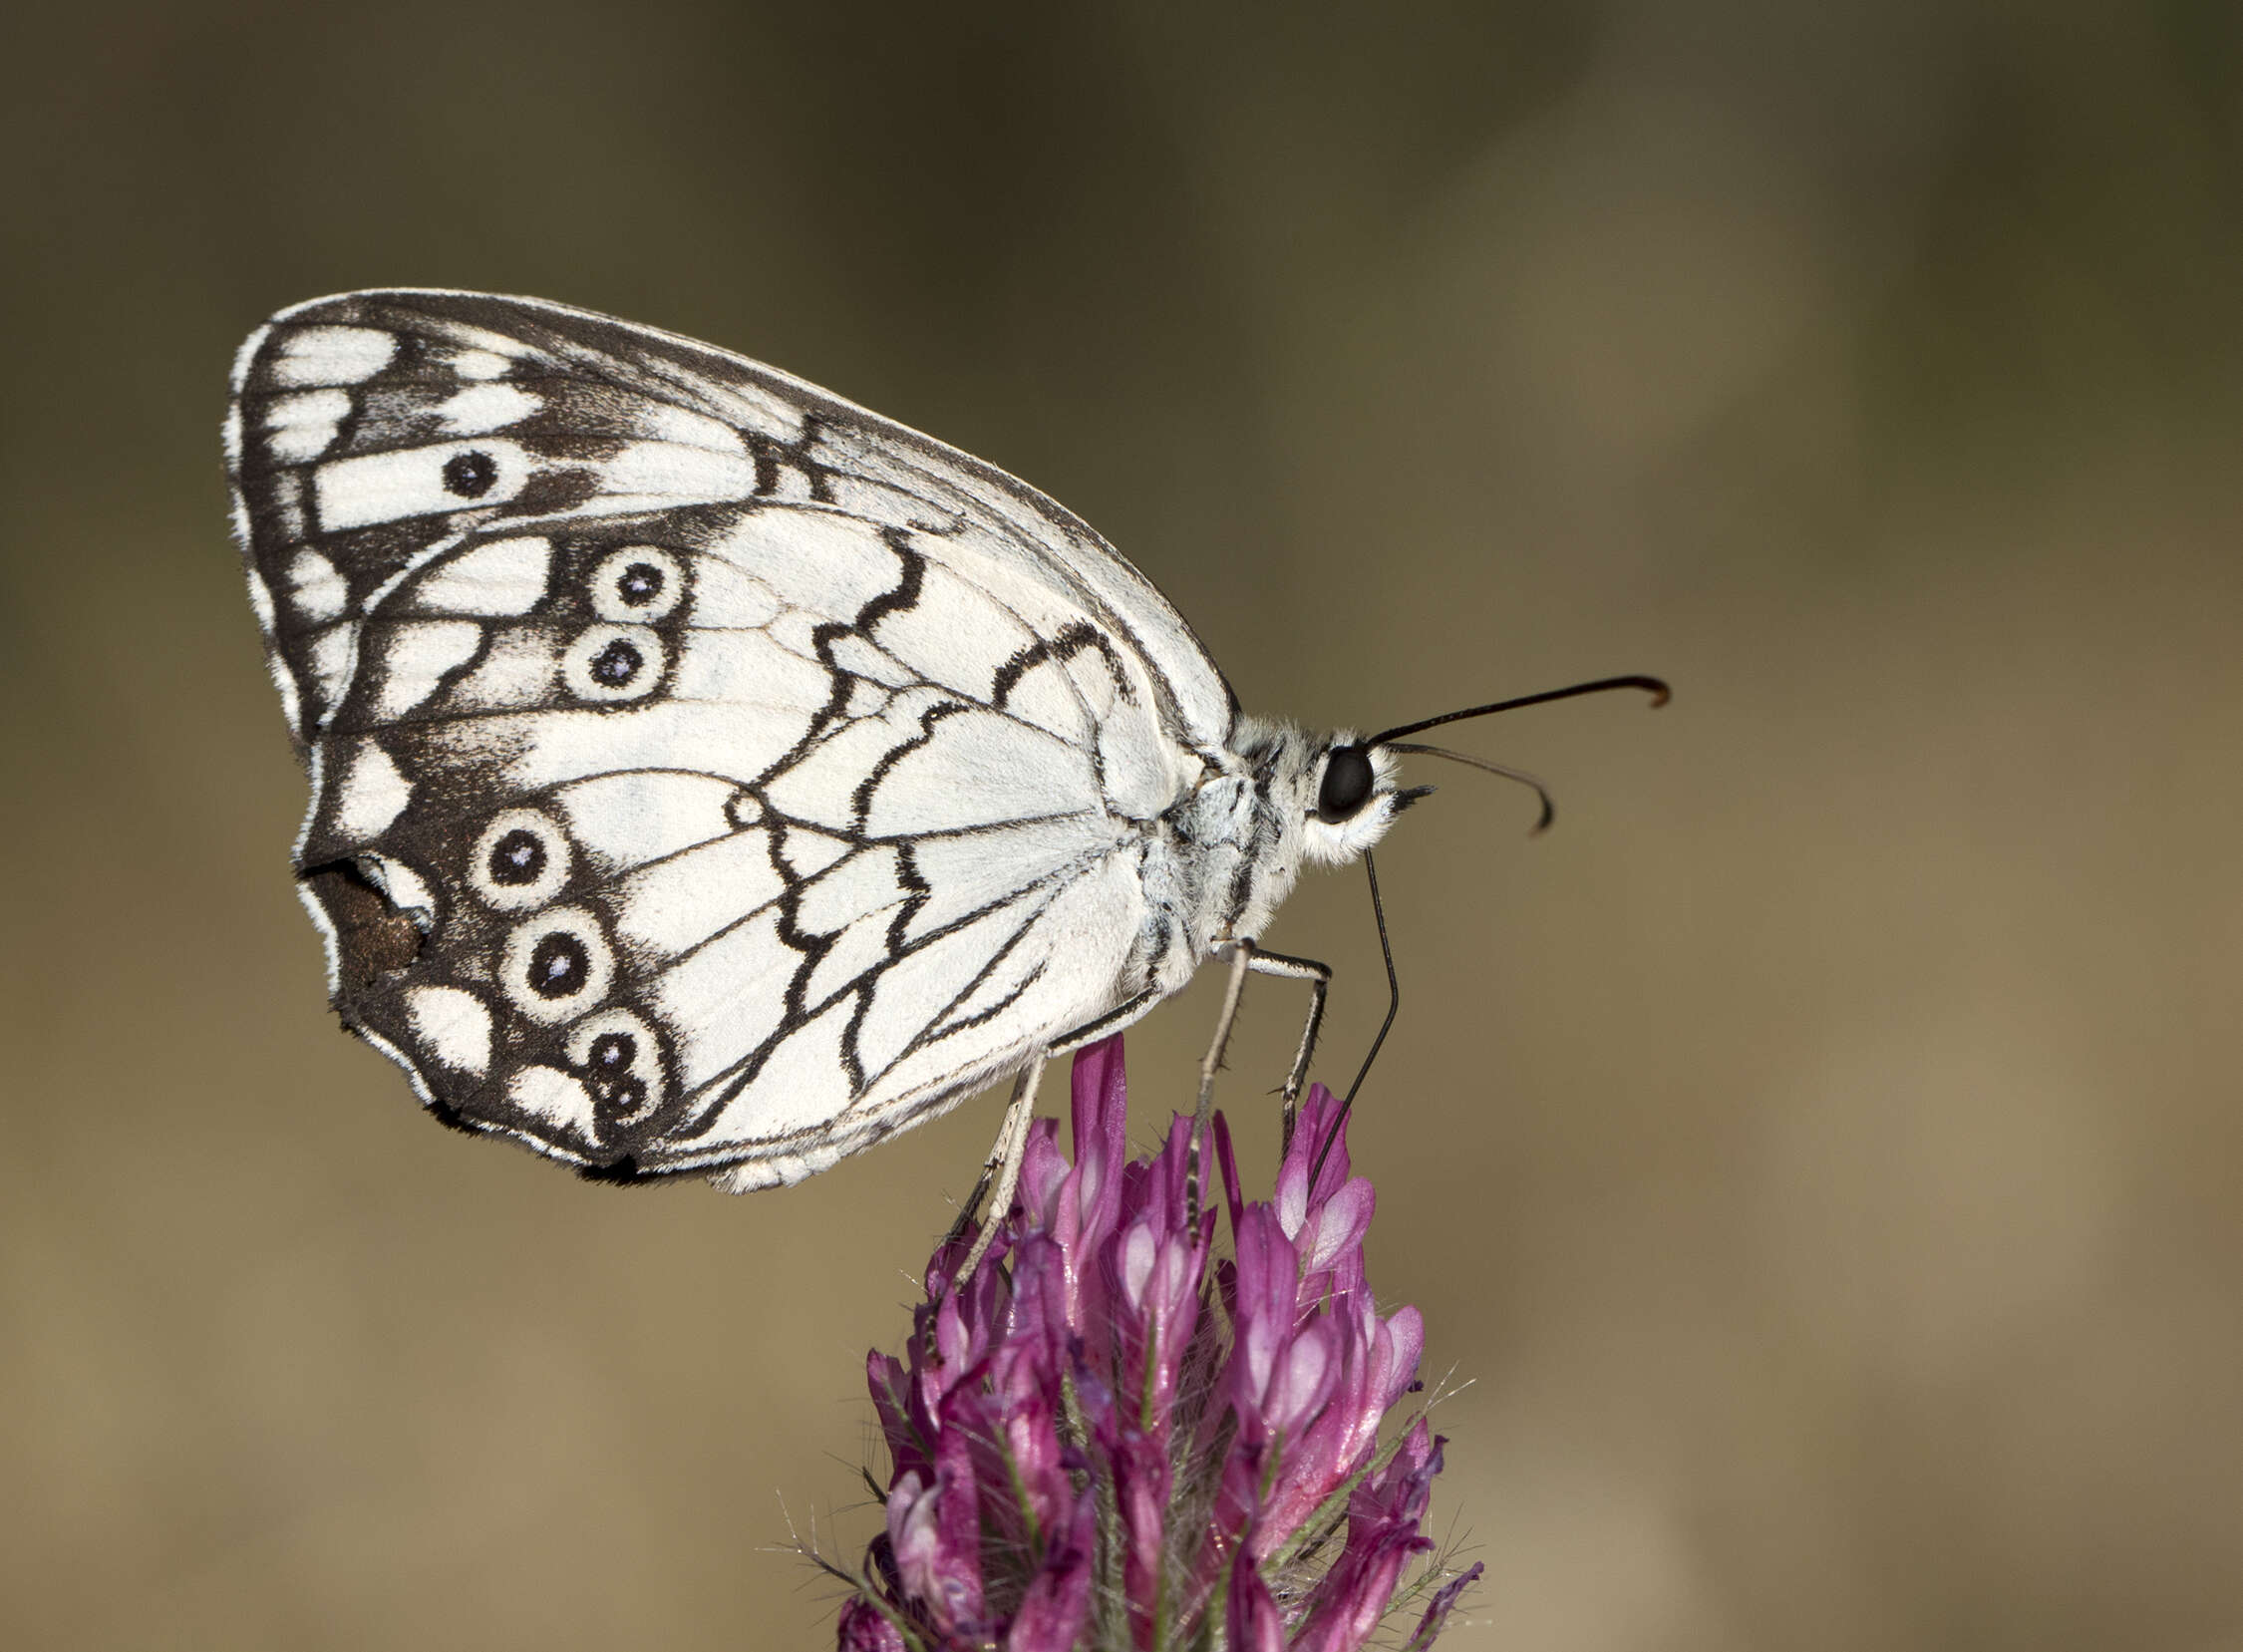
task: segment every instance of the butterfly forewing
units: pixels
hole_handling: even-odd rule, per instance
[[[252,594],[315,792],[297,857],[345,1019],[405,1065],[428,1101],[460,1120],[619,1173],[731,1165],[735,1185],[795,1179],[957,1097],[1142,991],[1146,912],[1133,831],[1183,795],[1235,717],[1229,690],[1172,608],[1078,519],[1003,474],[769,369],[671,336],[533,301],[399,291],[351,295],[284,311],[243,349],[228,440]]]

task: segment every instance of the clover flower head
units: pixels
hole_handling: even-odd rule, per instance
[[[931,1260],[905,1355],[870,1354],[867,1379],[892,1462],[884,1521],[837,1625],[841,1652],[955,1652],[1001,1645],[1009,1652],[1157,1652],[1221,1645],[1238,1652],[1354,1652],[1412,1595],[1430,1596],[1405,1647],[1428,1647],[1478,1567],[1443,1581],[1422,1528],[1442,1446],[1421,1414],[1382,1444],[1382,1424],[1417,1384],[1424,1326],[1415,1308],[1379,1315],[1366,1280],[1362,1249],[1376,1201],[1370,1181],[1351,1175],[1344,1134],[1314,1162],[1343,1110],[1322,1086],[1312,1087],[1269,1201],[1244,1200],[1224,1121],[1214,1120],[1230,1254],[1216,1257],[1217,1210],[1190,1211],[1191,1120],[1175,1118],[1158,1153],[1126,1162],[1122,1045],[1117,1037],[1078,1054],[1073,1081],[1074,1163],[1060,1154],[1054,1120],[1037,1120],[1025,1153],[1018,1194],[978,1271],[952,1288],[971,1235],[947,1243]]]

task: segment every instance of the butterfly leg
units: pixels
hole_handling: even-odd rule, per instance
[[[1215,1076],[1220,1067],[1237,1015],[1246,976],[1252,965],[1256,949],[1250,940],[1235,940],[1222,945],[1228,952],[1229,971],[1215,1032],[1201,1066],[1190,1158],[1186,1181],[1187,1207],[1191,1221],[1198,1220],[1202,1144],[1208,1133]]]
[[[1310,1005],[1297,1053],[1282,1093],[1282,1143],[1289,1149],[1295,1128],[1297,1102],[1320,1034],[1332,973],[1329,965],[1313,960],[1256,949],[1248,966],[1253,972],[1273,977],[1305,981],[1310,984]]]
[[[987,1218],[953,1280],[954,1290],[971,1278],[1008,1213],[1016,1192],[1037,1090],[1047,1056],[1040,1052],[1018,1075],[995,1146],[981,1177],[948,1236],[950,1242],[962,1235],[986,1202]]]
[[[1056,1039],[1018,1078],[995,1146],[975,1188],[946,1237],[945,1245],[958,1240],[986,1204],[991,1218],[955,1279],[960,1285],[971,1276],[1008,1211],[1015,1194],[1038,1083],[1045,1063],[1050,1057],[1067,1054],[1099,1041],[1135,1020],[1164,995],[1156,989],[1147,989],[1109,1013]]]

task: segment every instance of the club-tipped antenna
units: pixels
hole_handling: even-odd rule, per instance
[[[1440,757],[1478,769],[1534,790],[1540,802],[1540,816],[1529,834],[1540,834],[1554,823],[1554,802],[1545,784],[1529,773],[1448,749],[1423,744],[1391,741],[1382,743],[1385,750],[1399,753]]]
[[[1366,849],[1364,856],[1377,929],[1390,990],[1390,1004],[1384,1020],[1317,1153],[1307,1184],[1312,1194],[1330,1152],[1341,1135],[1357,1094],[1378,1055],[1399,1012],[1399,987],[1372,854]]]
[[[1529,706],[1622,689],[1639,689],[1652,695],[1653,708],[1665,704],[1672,694],[1667,683],[1656,677],[1638,674],[1606,678],[1457,711],[1387,730],[1362,742],[1365,747],[1391,746],[1394,741],[1445,724],[1482,717]]]

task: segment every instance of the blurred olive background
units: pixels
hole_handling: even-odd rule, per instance
[[[1369,727],[1619,670],[1671,675],[1674,706],[1595,700],[1469,727],[1458,743],[1551,778],[1561,822],[1534,841],[1527,795],[1446,766],[1382,853],[1405,1009],[1359,1112],[1359,1162],[1381,1186],[1375,1280],[1426,1311],[1450,1460],[1436,1519],[1489,1574],[1444,1645],[1576,1649],[2243,1648],[2243,12],[2231,4],[1719,0],[1367,8],[836,8],[661,4],[59,6],[5,24],[4,688],[6,1155],[0,1160],[0,1639],[17,1646],[799,1648],[829,1644],[832,1590],[784,1548],[791,1527],[852,1557],[865,1537],[863,1351],[900,1342],[914,1274],[995,1128],[995,1096],[784,1195],[598,1188],[422,1119],[395,1071],[336,1032],[285,861],[302,799],[228,538],[217,433],[230,351],[269,310],[315,293],[392,282],[529,291],[710,338],[801,373],[1029,477],[1097,523],[1178,601],[1254,709]],[[1304,887],[1270,938],[1341,969],[1324,1076],[1345,1079],[1384,1006],[1362,879]],[[1260,1181],[1297,995],[1257,984],[1226,1096]],[[1207,980],[1130,1036],[1141,1137],[1176,1103],[1213,1009]]]

